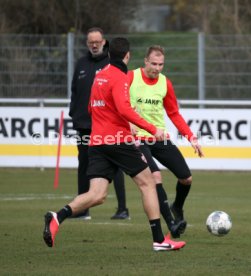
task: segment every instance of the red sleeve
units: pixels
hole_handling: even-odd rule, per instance
[[[182,116],[179,112],[179,110],[175,93],[173,86],[170,80],[167,79],[167,93],[164,99],[163,104],[167,114],[170,119],[176,127],[180,133],[184,136],[190,141],[190,139],[194,136],[190,128],[187,124]]]
[[[89,99],[88,108],[88,112],[90,115],[90,117],[92,113],[91,104],[91,96]]]
[[[129,70],[127,74],[128,78],[129,85],[130,87],[132,83],[134,78],[134,72],[132,69],[130,72]]]
[[[119,113],[128,121],[132,123],[154,135],[154,133],[155,135],[157,130],[155,126],[149,123],[141,117],[140,117],[138,113],[134,111],[130,104],[129,87],[128,78],[126,77],[124,83],[121,79],[114,84],[112,92],[113,97],[115,105]]]

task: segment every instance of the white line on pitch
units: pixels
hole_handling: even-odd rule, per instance
[[[73,199],[74,197],[74,195],[63,195],[45,194],[40,195],[32,194],[19,194],[21,195],[8,194],[10,195],[0,196],[0,201],[19,201],[36,200],[42,200],[46,199],[47,200],[64,199]],[[115,197],[112,195],[108,195],[108,199],[109,198]]]

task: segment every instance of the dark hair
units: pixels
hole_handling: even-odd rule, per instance
[[[164,55],[165,57],[165,53],[164,48],[159,45],[153,45],[149,47],[146,52],[145,57],[148,58],[152,52],[158,52],[158,55]]]
[[[104,36],[104,32],[101,28],[97,27],[91,27],[93,28],[89,28],[87,31],[86,35],[88,36],[89,33],[95,32],[99,32],[102,36],[103,37]]]
[[[130,50],[130,45],[129,41],[125,38],[121,37],[117,37],[111,40],[109,47],[109,51],[111,59],[121,59],[121,61]]]

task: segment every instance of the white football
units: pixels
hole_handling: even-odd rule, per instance
[[[232,226],[232,221],[230,216],[226,213],[222,211],[213,211],[208,217],[206,221],[206,225],[209,232],[214,235],[219,236],[223,236],[227,234],[230,230]]]

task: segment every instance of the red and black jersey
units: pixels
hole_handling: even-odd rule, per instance
[[[144,129],[154,135],[156,132],[156,127],[143,119],[133,110],[130,104],[129,89],[128,77],[125,72],[115,65],[109,64],[95,76],[90,99],[90,111],[92,119],[92,129],[90,141],[90,146],[94,145],[109,144],[115,144],[133,141],[133,138],[131,134],[130,127],[128,122],[131,122],[139,127]]]

